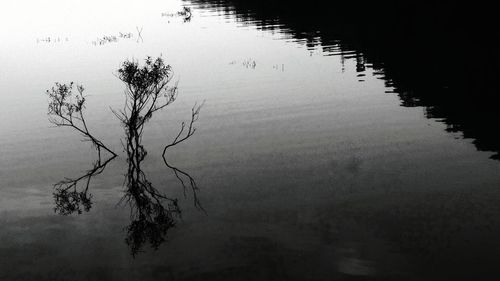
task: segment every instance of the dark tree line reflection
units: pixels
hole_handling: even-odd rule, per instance
[[[112,110],[121,122],[125,130],[125,140],[123,148],[127,155],[126,159],[128,167],[125,177],[124,188],[124,195],[120,201],[130,207],[130,223],[125,229],[127,233],[125,240],[130,249],[133,256],[140,252],[146,242],[156,250],[165,241],[169,229],[175,226],[181,214],[177,198],[170,197],[153,186],[142,168],[142,164],[148,154],[142,143],[142,138],[145,124],[152,118],[154,113],[174,102],[177,96],[177,85],[170,86],[172,77],[170,65],[165,65],[161,57],[154,60],[148,57],[143,67],[136,61],[125,61],[116,76],[126,85],[126,101],[122,110]],[[102,173],[108,164],[118,156],[93,135],[90,132],[84,118],[85,100],[82,85],[77,86],[78,93],[74,96],[72,90],[73,83],[67,84],[56,83],[55,87],[46,92],[50,98],[49,109],[50,121],[57,126],[68,127],[75,129],[83,135],[85,139],[91,141],[98,152],[98,159],[88,171],[78,178],[67,178],[54,185],[54,192],[55,212],[62,215],[80,214],[90,211],[92,204],[92,195],[89,190],[92,178]],[[198,119],[201,105],[194,105],[191,114],[191,119],[187,126],[183,121],[179,131],[173,141],[165,146],[162,155],[165,167],[173,172],[183,188],[186,197],[186,189],[190,189],[193,195],[195,205],[198,209],[203,210],[197,196],[198,187],[194,178],[186,172],[172,165],[167,161],[166,154],[168,149],[190,138],[196,131],[194,124]],[[110,157],[104,160],[101,150],[109,152]]]
[[[495,44],[498,34],[494,4],[442,0],[436,1],[404,1],[388,0],[367,2],[319,0],[305,3],[280,0],[263,1],[233,0],[185,0],[200,9],[216,11],[228,17],[235,17],[239,21],[265,31],[279,32],[304,44],[309,48],[322,50],[324,55],[339,55],[342,61],[355,60],[359,80],[364,81],[364,72],[369,68],[401,98],[401,106],[423,106],[427,117],[441,120],[450,132],[460,133],[463,137],[472,139],[478,150],[494,152],[493,159],[500,159],[500,136],[497,132],[500,116],[497,80],[500,57]]]

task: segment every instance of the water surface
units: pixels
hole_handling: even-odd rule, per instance
[[[1,20],[0,73],[0,223],[0,280],[283,280],[435,280],[483,277],[494,273],[498,254],[500,162],[495,160],[500,149],[494,131],[499,117],[488,101],[488,86],[475,88],[483,94],[471,94],[456,72],[433,71],[444,64],[461,65],[462,58],[437,52],[455,43],[452,38],[436,43],[434,34],[411,48],[402,48],[396,30],[372,32],[391,25],[391,16],[378,26],[319,13],[311,16],[312,6],[280,9],[280,5],[253,4],[243,1],[171,1],[133,2],[54,1],[49,4],[35,1],[7,2],[2,4]],[[130,220],[130,206],[120,201],[127,191],[123,180],[127,171],[126,153],[122,151],[123,128],[110,109],[124,106],[124,86],[114,74],[124,60],[161,56],[172,66],[180,91],[176,102],[154,116],[145,128],[143,144],[149,153],[141,166],[151,184],[172,198],[178,198],[182,216],[156,251],[147,245],[135,257],[125,241]],[[93,132],[119,154],[89,185],[94,202],[90,210],[79,215],[62,216],[54,212],[53,185],[66,177],[76,177],[90,168],[96,159],[95,151],[73,130],[52,127],[47,118],[47,97],[43,93],[57,81],[82,83],[88,95],[87,120]],[[185,193],[172,171],[163,164],[160,151],[174,138],[182,121],[189,120],[192,105],[205,100],[194,137],[169,151],[169,160],[195,178],[200,189],[197,194],[205,212],[195,206],[192,192]],[[436,53],[438,64],[420,59],[415,53]],[[193,9],[190,20],[176,14],[184,5]],[[466,65],[476,65],[476,59]]]

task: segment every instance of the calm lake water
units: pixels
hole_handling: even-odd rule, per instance
[[[433,58],[426,62],[415,57],[403,68],[398,56],[383,53],[400,48],[395,41],[386,40],[382,48],[358,38],[365,36],[328,17],[316,22],[308,15],[290,17],[264,5],[245,5],[243,1],[150,1],[147,5],[138,1],[56,1],[46,2],[21,0],[2,2],[0,14],[0,116],[0,280],[439,280],[483,277],[495,272],[500,251],[500,180],[497,137],[493,133],[498,116],[495,111],[478,106],[471,98],[447,98],[454,94],[452,73],[433,83],[431,75],[417,75]],[[183,215],[155,251],[147,241],[135,257],[126,241],[127,227],[131,222],[131,206],[121,200],[125,191],[126,157],[120,140],[124,138],[124,129],[109,108],[123,108],[125,85],[114,75],[125,59],[145,60],[146,56],[161,57],[172,66],[179,89],[178,100],[156,115],[145,127],[143,144],[148,152],[142,168],[149,181],[159,190],[178,200]],[[93,203],[90,211],[66,216],[54,213],[54,184],[66,178],[78,178],[97,161],[95,150],[72,129],[54,127],[48,122],[46,90],[58,82],[81,82],[88,93],[86,115],[91,131],[120,155],[89,182]],[[189,173],[200,187],[196,194],[204,210],[196,207],[191,190],[185,192],[172,171],[165,166],[161,157],[162,148],[175,137],[182,121],[189,121],[192,105],[205,101],[194,136],[168,152],[169,162]],[[192,8],[190,20],[177,13],[185,6]],[[442,46],[420,42],[427,50]],[[370,34],[371,26],[360,26]]]

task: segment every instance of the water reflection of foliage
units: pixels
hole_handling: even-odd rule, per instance
[[[93,167],[80,177],[71,179],[67,178],[59,182],[54,185],[55,191],[53,194],[55,203],[55,212],[56,212],[62,215],[68,215],[76,212],[81,215],[82,211],[88,212],[93,204],[91,200],[92,196],[89,192],[88,194],[91,179],[95,176],[101,174],[104,170],[107,164],[117,157],[113,156],[105,161],[101,161],[101,157],[94,163]],[[78,188],[80,182],[84,182],[83,188]]]
[[[126,85],[126,100],[124,108],[114,112],[124,127],[126,139],[124,149],[127,154],[128,169],[126,174],[125,187],[125,194],[120,202],[127,202],[131,210],[130,217],[131,223],[126,227],[127,235],[125,241],[129,246],[133,257],[139,252],[147,241],[153,249],[157,249],[161,243],[165,241],[168,230],[174,226],[181,213],[177,198],[168,197],[153,186],[142,169],[141,165],[147,154],[142,142],[142,137],[145,125],[152,117],[155,112],[164,108],[176,100],[177,92],[177,86],[168,86],[172,78],[171,66],[165,65],[161,57],[154,60],[148,57],[143,67],[136,61],[125,61],[116,76]],[[49,112],[51,122],[59,126],[69,126],[83,134],[85,138],[91,141],[98,150],[98,160],[94,163],[93,167],[82,176],[74,179],[66,179],[54,185],[55,211],[61,215],[80,214],[84,211],[88,212],[92,206],[92,196],[89,192],[91,178],[102,173],[108,163],[115,159],[117,155],[89,132],[83,114],[85,99],[82,86],[77,86],[78,93],[74,98],[71,93],[73,82],[68,85],[56,83],[56,86],[47,92],[50,99]],[[188,126],[183,122],[180,130],[173,141],[165,146],[162,155],[164,163],[175,175],[183,187],[185,196],[187,185],[191,187],[195,206],[202,210],[197,194],[198,187],[194,178],[187,173],[169,164],[165,156],[167,149],[176,145],[186,140],[194,134],[196,130],[194,124],[198,119],[201,106],[195,105],[192,109],[191,119]],[[101,148],[109,152],[112,156],[105,161],[101,161]],[[182,179],[187,177],[189,184]],[[75,120],[81,122],[80,126]]]
[[[132,255],[136,255],[141,249],[145,242],[149,242],[154,249],[157,249],[161,243],[165,241],[168,230],[176,224],[176,220],[181,214],[177,199],[170,198],[158,191],[147,178],[145,173],[141,168],[141,163],[147,154],[141,144],[136,150],[127,150],[128,156],[127,160],[128,164],[128,171],[126,177],[126,183],[125,196],[121,199],[129,204],[131,211],[130,215],[131,223],[126,228],[127,232],[126,243],[129,245]]]

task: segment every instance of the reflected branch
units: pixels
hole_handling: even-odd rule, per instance
[[[127,232],[127,236],[125,240],[130,249],[131,253],[134,257],[140,252],[144,244],[148,242],[154,250],[158,249],[161,243],[165,241],[168,230],[176,225],[176,220],[181,214],[177,199],[168,197],[157,190],[147,178],[141,167],[141,164],[147,154],[138,137],[141,133],[136,132],[137,127],[130,127],[126,130],[127,140],[126,148],[127,154],[128,170],[126,176],[126,182],[125,195],[121,200],[127,202],[131,208],[130,217],[131,222],[126,228]]]
[[[127,232],[127,236],[125,240],[130,249],[133,256],[137,255],[141,250],[144,243],[149,242],[153,249],[158,249],[161,243],[165,241],[168,230],[176,225],[176,220],[181,214],[177,199],[170,198],[158,191],[146,177],[145,173],[141,169],[141,162],[145,157],[135,158],[143,153],[130,152],[128,160],[128,171],[126,177],[126,186],[125,195],[121,200],[128,203],[131,209],[130,216],[131,222],[126,228]]]
[[[136,61],[125,61],[116,76],[126,85],[125,96],[125,104],[122,110],[112,110],[125,128],[125,139],[122,144],[127,155],[128,168],[124,184],[124,195],[119,203],[126,202],[130,207],[130,224],[126,227],[127,235],[125,240],[134,258],[140,252],[145,243],[149,243],[153,249],[158,249],[161,243],[165,241],[169,229],[175,226],[177,221],[181,216],[181,211],[176,198],[168,197],[153,186],[142,169],[141,165],[147,155],[147,151],[142,144],[142,137],[145,124],[150,120],[155,112],[164,108],[176,100],[177,92],[177,83],[169,87],[172,77],[171,67],[164,64],[162,58],[152,59],[148,56],[143,67]],[[89,211],[92,205],[92,195],[88,193],[91,179],[95,175],[102,173],[107,164],[117,156],[89,132],[83,114],[85,99],[82,86],[77,86],[78,93],[73,99],[72,90],[73,82],[68,85],[56,83],[56,87],[47,92],[51,100],[49,107],[49,115],[54,116],[50,121],[57,126],[65,126],[74,128],[82,134],[97,147],[99,159],[87,173],[75,179],[66,179],[54,185],[55,211],[63,215],[68,215],[76,212],[80,214],[84,211]],[[171,143],[165,146],[162,156],[166,166],[173,170],[175,175],[182,185],[186,197],[186,190],[189,185],[194,193],[194,203],[197,208],[203,210],[196,194],[198,187],[193,177],[168,163],[165,156],[167,149],[186,140],[196,132],[194,125],[198,118],[202,105],[195,104],[191,113],[191,121],[187,126],[183,121],[179,132]],[[101,149],[109,151],[113,156],[104,162],[101,161]],[[85,182],[79,189],[80,182]],[[142,30],[138,29],[139,35]]]
[[[193,177],[186,172],[183,171],[175,167],[170,165],[165,158],[164,156],[163,158],[164,162],[167,167],[173,170],[174,173],[176,177],[179,181],[183,187],[184,192],[184,196],[187,197],[186,194],[186,190],[188,186],[191,188],[193,195],[194,205],[199,209],[205,212],[206,213],[205,209],[202,206],[198,198],[197,193],[199,189]],[[190,184],[188,184],[183,180],[183,176],[188,179],[189,183]]]
[[[103,162],[102,162],[100,157],[94,164],[92,168],[83,175],[73,179],[67,178],[55,184],[54,185],[55,190],[53,194],[55,205],[54,211],[62,215],[69,215],[75,213],[81,214],[83,211],[88,212],[92,205],[92,200],[91,202],[92,195],[88,193],[90,182],[93,177],[102,173],[108,163],[112,161],[117,156],[113,156]],[[85,182],[80,190],[78,187],[80,182]]]

